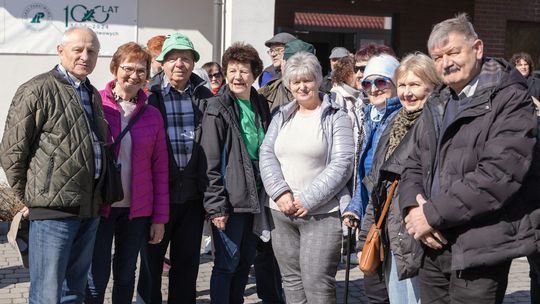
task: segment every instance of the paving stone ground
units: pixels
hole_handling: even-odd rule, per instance
[[[29,280],[28,270],[21,267],[16,253],[7,242],[5,235],[6,231],[5,225],[0,224],[0,304],[4,304],[27,303]],[[526,258],[520,258],[513,261],[510,273],[508,286],[505,298],[504,303],[517,303],[521,304],[530,303],[530,283],[528,274],[529,268]],[[213,265],[211,256],[204,254],[201,258],[199,275],[197,282],[197,303],[210,303],[209,298],[209,285],[212,266]],[[364,293],[362,283],[363,274],[355,267],[350,271],[349,304],[367,303]],[[245,293],[245,303],[262,303],[257,297],[255,281],[254,277],[250,277]],[[345,267],[341,265],[337,275],[337,291],[338,303],[343,303],[344,280],[345,276]],[[164,275],[162,287],[163,293],[166,294],[168,287],[168,278]],[[107,295],[107,302],[110,303],[110,297],[111,293],[110,286]]]

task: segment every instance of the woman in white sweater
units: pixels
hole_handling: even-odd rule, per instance
[[[281,108],[272,121],[264,141],[260,149],[260,161],[261,175],[265,188],[270,197],[270,207],[275,227],[272,231],[273,247],[282,275],[285,294],[288,303],[336,303],[335,276],[337,271],[341,238],[341,225],[339,215],[339,200],[351,199],[346,186],[351,174],[354,148],[352,137],[352,124],[346,113],[336,104],[329,101],[328,97],[322,98],[318,91],[322,78],[321,68],[316,56],[301,51],[287,60],[283,74],[283,83],[293,94],[294,100]]]

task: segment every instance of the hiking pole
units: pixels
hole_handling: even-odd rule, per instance
[[[346,261],[346,263],[345,282],[344,299],[344,304],[348,304],[348,289],[349,283],[350,263],[351,245],[352,239],[351,241],[352,235],[352,228],[350,227],[346,227],[348,228],[347,237]]]

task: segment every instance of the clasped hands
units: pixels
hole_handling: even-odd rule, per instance
[[[407,232],[417,240],[419,240],[427,246],[434,249],[441,249],[447,242],[444,236],[438,230],[431,227],[427,221],[423,209],[423,205],[427,202],[421,194],[419,194],[415,197],[419,206],[410,208],[408,214],[405,218],[405,221]]]
[[[281,212],[285,214],[290,215],[297,217],[303,217],[307,215],[308,211],[303,205],[303,204],[298,197],[293,197],[292,193],[287,191],[279,196],[277,200],[275,201],[277,205]]]

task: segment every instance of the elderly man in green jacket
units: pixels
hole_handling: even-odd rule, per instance
[[[94,70],[100,46],[96,33],[87,28],[72,28],[64,32],[61,43],[56,47],[61,63],[48,72],[39,75],[20,86],[15,95],[9,110],[5,129],[0,147],[0,161],[11,187],[28,208],[30,221],[29,256],[30,282],[29,303],[83,303],[88,270],[91,262],[96,230],[98,225],[98,210],[101,203],[101,184],[103,173],[103,152],[101,144],[105,141],[107,126],[103,116],[99,92],[90,84],[87,76]]]

